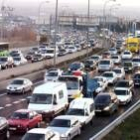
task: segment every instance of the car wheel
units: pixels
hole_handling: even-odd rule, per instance
[[[25,89],[23,89],[22,92],[22,94],[25,94]]]
[[[10,132],[11,131],[7,130],[5,140],[11,139],[10,138]]]

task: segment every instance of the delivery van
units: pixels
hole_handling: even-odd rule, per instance
[[[44,120],[48,121],[49,120],[50,120],[57,115],[66,109],[68,105],[68,97],[67,88],[65,83],[57,82],[48,82],[46,83],[41,85],[35,88],[29,102],[28,109],[31,109],[36,111],[41,114],[42,114]]]

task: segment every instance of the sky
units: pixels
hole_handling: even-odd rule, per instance
[[[4,1],[4,5],[10,6],[15,8],[15,9],[14,13],[17,14],[19,13],[20,14],[32,16],[37,16],[40,3],[41,3],[45,1],[49,1],[50,2],[45,4],[40,8],[46,13],[50,14],[54,13],[55,5],[56,0],[4,0],[0,0],[0,6],[2,2],[3,1]],[[114,4],[119,4],[122,6],[119,6],[117,12],[115,12],[119,15],[135,17],[140,16],[139,12],[140,6],[140,0],[116,0],[116,2],[109,2],[107,5],[107,10],[109,10],[109,7]],[[59,2],[59,13],[61,10],[61,12],[65,10],[67,12],[82,13],[87,13],[87,6],[88,0],[58,0]],[[101,14],[103,9],[103,7],[104,3],[108,0],[90,0],[91,6],[90,5],[91,13],[96,14]]]

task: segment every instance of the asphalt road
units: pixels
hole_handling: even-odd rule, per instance
[[[82,134],[78,137],[74,138],[74,140],[87,140],[101,130],[107,125],[110,123],[126,110],[137,101],[140,99],[139,88],[134,90],[135,92],[135,96],[134,94],[133,100],[129,105],[125,106],[120,106],[118,112],[114,114],[111,116],[98,116],[93,118],[93,125],[90,125],[90,124],[85,127],[83,131],[82,129]],[[5,94],[0,97],[0,116],[3,116],[7,118],[11,115],[11,113],[18,109],[25,108],[27,108],[28,105],[26,99],[27,96],[31,95],[31,93],[28,93],[24,95],[7,95]],[[20,140],[23,135],[24,134],[12,134],[10,140]],[[98,74],[95,70],[92,74],[92,76],[98,75]],[[131,75],[126,75],[126,79],[130,79],[131,77]],[[42,127],[46,127],[46,126],[43,122]],[[111,87],[107,90],[112,90],[112,87]]]

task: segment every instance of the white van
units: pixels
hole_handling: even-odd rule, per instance
[[[52,119],[52,118],[60,113],[66,109],[68,105],[68,95],[66,85],[65,83],[57,82],[48,82],[35,88],[29,102],[28,109],[31,109],[36,111],[41,114],[42,114],[43,118],[43,119],[48,120]]]
[[[89,98],[76,98],[78,99],[73,100],[70,104],[69,108],[66,114],[66,115],[75,116],[76,116],[81,123],[82,127],[83,126],[91,122],[92,124],[92,120],[95,114],[94,100]]]
[[[46,54],[46,58],[53,58],[54,56],[57,57],[58,53],[58,52],[57,48],[55,53],[55,48],[48,48],[45,50],[47,50]]]

